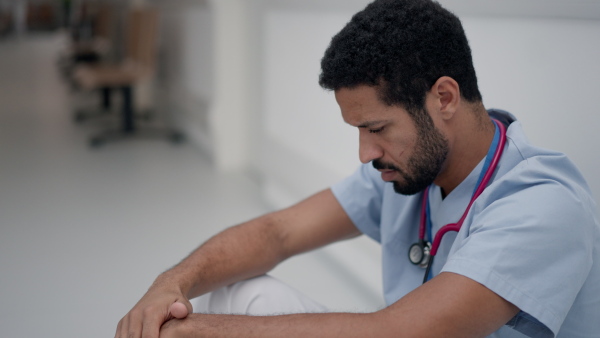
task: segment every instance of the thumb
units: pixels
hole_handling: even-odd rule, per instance
[[[187,306],[180,302],[174,302],[170,307],[169,311],[171,315],[175,318],[180,319],[186,318],[189,312]]]

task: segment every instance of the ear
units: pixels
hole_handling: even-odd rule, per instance
[[[447,76],[443,76],[438,79],[431,88],[430,92],[435,99],[441,115],[443,119],[451,119],[458,108],[461,100],[459,84],[452,78]]]

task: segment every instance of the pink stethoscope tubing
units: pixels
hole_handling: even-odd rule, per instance
[[[479,185],[475,191],[467,207],[462,216],[457,223],[448,224],[440,228],[435,235],[430,252],[431,259],[435,256],[440,245],[443,237],[448,231],[459,231],[472,205],[486,187],[490,180],[501,158],[506,142],[506,129],[503,124],[495,120],[493,120],[500,130],[500,137],[498,146],[487,170]],[[425,237],[426,225],[426,205],[428,196],[429,186],[424,193],[422,205],[421,216],[419,231],[419,237],[422,241]]]

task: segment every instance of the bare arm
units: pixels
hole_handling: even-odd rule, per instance
[[[317,248],[335,241],[359,235],[359,231],[354,226],[329,189],[325,190],[289,208],[266,215],[235,227],[229,228],[208,241],[177,266],[165,275],[175,275],[184,293],[191,298],[235,282],[266,273],[282,261],[294,255]]]
[[[325,190],[289,208],[266,215],[223,231],[206,242],[175,267],[159,276],[145,295],[127,315],[118,324],[116,337],[158,337],[160,326],[174,317],[169,308],[174,302],[182,302],[191,313],[190,299],[218,288],[235,282],[265,273],[290,256],[316,248],[335,241],[360,235],[358,231],[337,201],[330,190]]]
[[[165,324],[161,331],[161,338],[192,337],[345,337],[483,337],[495,331],[503,325],[519,311],[517,307],[497,295],[482,285],[466,277],[452,273],[442,273],[430,281],[387,308],[374,313],[364,314],[340,313],[287,315],[283,316],[259,317],[224,315],[193,315],[183,320],[174,320]]]

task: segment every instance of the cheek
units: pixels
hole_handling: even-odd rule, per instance
[[[403,163],[413,156],[417,147],[417,142],[416,138],[406,137],[396,137],[388,143],[390,145],[388,149],[388,153],[395,161]]]

